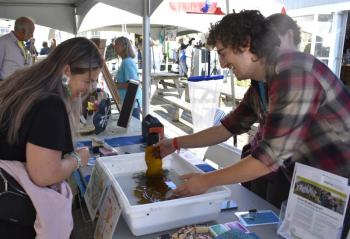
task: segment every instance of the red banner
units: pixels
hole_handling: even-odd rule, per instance
[[[205,6],[206,2],[204,1],[200,1],[202,2],[169,2],[169,6],[171,10],[176,11],[190,12],[197,13],[203,13],[203,11],[201,9]],[[216,10],[217,6],[217,2],[211,2],[207,13],[209,13],[214,14]]]

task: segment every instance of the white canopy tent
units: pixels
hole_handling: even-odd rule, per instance
[[[210,24],[221,19],[222,15],[196,14],[191,14],[183,12],[170,12],[167,3],[171,0],[0,0],[0,17],[3,18],[15,19],[19,16],[29,16],[34,18],[37,24],[72,33],[76,35],[78,31],[113,25],[113,22],[119,24],[124,21],[134,21],[142,25],[144,39],[150,39],[150,23],[161,25],[173,25],[202,32],[206,32]],[[280,11],[282,5],[276,0],[266,0],[263,5],[257,0],[246,0],[243,2],[239,0],[217,0],[218,5],[226,12],[230,9],[236,10],[258,8],[266,15]],[[144,60],[142,77],[144,85],[143,90],[143,111],[146,115],[149,111],[150,99],[150,62],[151,62],[149,41],[143,41],[143,52]],[[88,18],[88,12],[99,3],[103,3],[107,5],[108,10],[104,10],[102,17],[97,19],[96,17]],[[181,0],[172,0],[172,2],[186,2]],[[271,11],[271,3],[275,3]],[[117,10],[109,7],[111,6],[120,10]],[[149,18],[152,14],[152,19]]]
[[[101,2],[113,7],[118,8],[138,16],[141,20],[144,15],[144,6],[149,1],[150,11],[151,15],[163,0],[154,0],[150,1],[138,0],[101,0],[97,1],[93,0],[0,0],[0,17],[3,18],[15,19],[19,16],[30,16],[34,18],[37,24],[68,32],[73,34],[77,34],[78,30],[86,15],[97,3]]]
[[[116,8],[112,8],[107,4],[97,3],[87,14],[79,29],[79,32],[95,29],[103,30],[114,29],[119,29],[121,25],[125,24],[128,28],[132,28],[134,33],[138,33],[141,31],[136,28],[142,28],[142,18],[135,14]],[[173,26],[178,28],[182,31],[187,30],[191,30],[199,32],[206,32],[211,23],[213,23],[221,19],[223,15],[203,14],[190,14],[183,12],[179,12],[173,11],[169,8],[168,1],[164,1],[154,12],[151,17],[150,20],[151,25],[159,28],[161,26]],[[104,16],[102,17],[96,18],[96,16]]]

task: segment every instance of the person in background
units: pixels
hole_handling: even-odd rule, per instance
[[[118,37],[114,43],[115,50],[118,56],[120,56],[122,59],[121,65],[117,71],[116,78],[116,83],[121,100],[124,101],[128,85],[129,80],[134,80],[139,81],[138,73],[136,64],[134,59],[135,57],[135,53],[132,45],[129,39],[125,37]],[[140,119],[141,114],[142,96],[141,91],[141,87],[139,86],[136,96],[134,107],[132,114],[135,118]]]
[[[43,60],[29,68],[25,68],[14,73],[0,84],[0,156],[1,162],[8,161],[18,161],[26,164],[26,170],[32,182],[39,187],[48,187],[58,184],[68,178],[79,167],[87,165],[89,154],[88,148],[73,149],[73,138],[78,126],[81,102],[80,95],[88,92],[92,85],[97,79],[103,65],[103,60],[94,43],[85,38],[77,37],[63,42]],[[13,221],[9,220],[0,220],[0,235],[4,238],[35,238],[34,221],[31,226],[24,226]],[[7,207],[20,215],[24,213],[22,208],[10,201],[7,205],[0,205],[0,207]],[[51,207],[55,208],[55,203],[47,202]],[[29,203],[33,212],[33,204]],[[21,187],[20,191],[27,191]],[[37,217],[41,216],[37,210]]]
[[[195,38],[191,38],[189,41],[189,43],[185,51],[186,59],[187,73],[187,77],[191,76],[193,71],[193,57],[195,41]]]
[[[185,76],[187,75],[187,71],[188,69],[186,63],[186,49],[188,45],[184,44],[184,42],[183,38],[180,38],[179,41],[180,47],[179,45],[178,52],[179,69],[179,73],[181,76]]]
[[[135,43],[131,40],[129,39],[131,45],[134,52],[135,57],[134,58],[136,65],[137,63],[137,47]]]
[[[53,37],[50,41],[50,51],[54,50],[57,46],[56,41],[55,37],[54,39]]]
[[[142,50],[141,52],[142,47],[140,43],[136,46],[137,48],[137,61],[138,69],[142,69]]]
[[[271,16],[267,17],[268,21],[272,24],[276,31],[281,42],[279,47],[280,51],[299,51],[299,45],[301,41],[300,33],[300,29],[296,22],[289,16],[285,14],[278,13],[270,15]]]
[[[107,46],[105,54],[105,60],[107,61],[117,58],[117,55],[114,48],[114,44],[115,38],[112,38],[111,41],[111,43]]]
[[[226,15],[223,19],[212,26],[209,32],[207,44],[216,47],[222,67],[232,69],[238,80],[253,79],[258,83],[265,83],[264,91],[266,95],[262,100],[256,101],[249,94],[259,95],[260,87],[253,88],[245,95],[243,100],[235,110],[231,112],[221,121],[221,125],[210,128],[194,134],[163,141],[156,145],[160,147],[160,153],[162,157],[180,148],[192,148],[213,145],[224,141],[230,137],[248,131],[253,123],[259,121],[263,122],[263,126],[259,131],[261,135],[260,140],[251,146],[250,154],[236,164],[220,170],[204,174],[190,174],[181,176],[185,183],[178,186],[174,193],[180,196],[194,195],[206,192],[210,188],[220,185],[251,181],[275,171],[282,169],[288,177],[292,176],[294,163],[298,162],[315,167],[348,178],[350,174],[350,98],[350,92],[326,65],[311,55],[294,51],[284,52],[279,52],[280,41],[272,24],[258,11],[251,10]]]
[[[30,53],[32,57],[34,56],[35,58],[38,54],[38,52],[35,46],[35,38],[30,38],[32,39],[27,40],[25,44],[25,45],[27,49]]]
[[[159,41],[156,41],[152,39],[150,39],[151,55],[151,64],[152,72],[159,72],[160,70],[163,57],[164,56],[162,51],[162,47],[159,43]]]
[[[42,55],[48,55],[50,51],[50,47],[49,49],[48,44],[45,40],[42,44],[42,47],[39,54]]]
[[[25,41],[32,39],[35,28],[34,24],[34,20],[28,17],[18,17],[15,22],[14,30],[4,36],[0,37],[0,80],[3,80],[10,75],[15,71],[20,68],[31,65],[32,61],[30,52],[26,49],[25,45]]]

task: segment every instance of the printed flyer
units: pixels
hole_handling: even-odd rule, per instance
[[[94,168],[88,184],[87,187],[86,191],[84,195],[84,198],[91,220],[94,220],[96,215],[97,209],[98,209],[100,205],[108,182],[107,177],[103,172],[103,171],[99,164],[96,164]]]
[[[293,238],[326,239],[332,238],[336,239],[340,238],[347,205],[349,198],[349,191],[348,179],[308,166],[302,164],[296,163],[291,187],[290,191],[284,220],[278,230],[278,234],[289,239]]]
[[[120,207],[116,193],[113,187],[113,185],[112,185],[108,187],[107,191],[100,209],[100,213],[96,226],[94,237],[96,239],[112,239],[114,232],[120,216],[121,214],[121,207]]]

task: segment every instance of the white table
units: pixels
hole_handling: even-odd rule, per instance
[[[130,136],[141,135],[142,133],[141,125],[141,121],[131,116],[129,123],[127,128],[122,128],[124,127],[117,126],[118,116],[119,118],[119,113],[115,113],[117,114],[112,114],[108,122],[108,124],[105,130],[106,131],[104,131],[97,135],[93,133],[92,134],[84,135],[78,135],[75,139],[75,141],[79,141],[90,140],[95,137],[98,138],[102,139],[114,137]]]
[[[179,94],[179,98],[181,96],[182,92],[180,81],[182,76],[176,73],[168,72],[151,72],[151,78],[152,84],[155,84],[156,86],[156,94],[162,94],[165,92],[170,92],[174,90]],[[164,81],[166,80],[172,80],[173,82],[174,88],[169,88],[170,84]],[[162,90],[158,88],[158,83],[162,84],[163,88]]]

